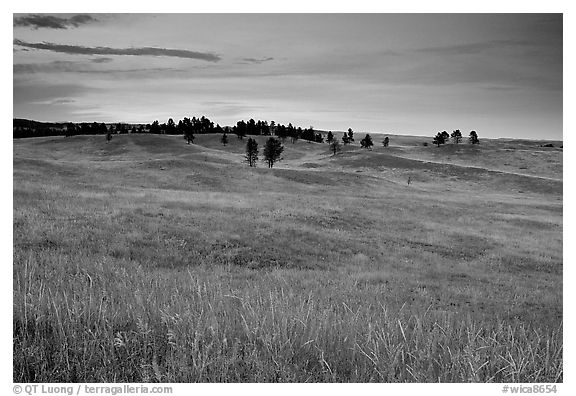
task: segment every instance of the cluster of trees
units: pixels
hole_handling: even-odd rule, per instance
[[[345,146],[346,145],[352,143],[354,140],[353,136],[354,134],[352,129],[350,128],[349,128],[347,133],[344,133],[342,137],[342,140]]]
[[[55,136],[90,135],[95,134],[103,134],[107,133],[108,127],[103,123],[99,123],[95,122],[91,123],[47,123],[21,119],[13,119],[13,138],[20,138]]]
[[[273,137],[271,137],[266,141],[263,153],[264,158],[263,159],[267,164],[269,168],[272,168],[274,164],[282,159],[281,155],[284,149],[282,145],[281,141]],[[245,157],[250,167],[255,167],[257,163],[259,153],[258,144],[255,139],[249,138],[246,145],[246,153]]]
[[[448,134],[446,131],[438,132],[434,138],[432,142],[438,146],[447,143],[451,138],[454,144],[458,144],[462,141],[463,137],[461,132],[458,128],[451,133],[453,134]],[[479,144],[479,139],[476,131],[471,131],[468,139],[470,144]]]
[[[248,135],[260,135],[269,136],[274,135],[283,141],[289,137],[293,143],[299,139],[321,143],[323,142],[323,137],[321,133],[315,131],[313,127],[306,128],[296,127],[289,123],[287,126],[282,124],[276,124],[275,121],[264,121],[251,119],[247,121],[242,120],[238,121],[236,125],[230,128],[230,132],[236,135],[241,139]]]
[[[194,117],[190,118],[185,117],[177,123],[171,118],[165,123],[160,124],[159,120],[156,120],[150,124],[134,124],[120,123],[110,124],[93,122],[91,123],[47,123],[21,119],[13,119],[13,137],[18,138],[33,137],[54,136],[99,135],[137,133],[168,134],[176,135],[182,134],[189,138],[189,142],[193,141],[193,134],[216,133],[223,133],[224,129],[207,118],[203,116],[199,118]]]
[[[184,135],[187,140],[193,141],[193,134],[221,133],[225,130],[218,124],[216,124],[206,117],[203,116],[199,118],[193,117],[191,118],[185,117],[176,124],[172,118],[168,119],[167,123],[160,124],[158,120],[156,120],[151,124],[147,124],[146,128],[150,133],[155,134]]]

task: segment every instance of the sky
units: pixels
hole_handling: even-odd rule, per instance
[[[480,137],[505,137],[562,140],[563,40],[563,20],[560,14],[13,14],[13,117],[45,121],[152,123],[203,115],[222,125],[234,125],[238,120],[259,119],[323,130],[369,132],[431,136],[439,131],[460,129],[464,135],[475,129]]]

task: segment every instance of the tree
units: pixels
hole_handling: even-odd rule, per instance
[[[156,120],[151,124],[150,131],[150,133],[154,134],[158,134],[160,133],[160,129],[159,122],[160,121]]]
[[[191,120],[188,118],[184,118],[183,123],[183,130],[184,138],[187,142],[187,144],[193,143],[195,138],[193,133],[194,131],[194,127]]]
[[[238,139],[242,139],[246,136],[247,132],[247,124],[242,120],[240,121],[238,121],[236,126],[235,129],[235,134],[237,135]]]
[[[439,132],[434,138],[433,140],[433,144],[435,144],[439,147],[440,145],[445,143],[445,139],[444,134]]]
[[[387,137],[385,137],[383,141],[383,143],[382,141],[384,147],[388,147],[389,145],[389,138]]]
[[[264,156],[264,161],[268,163],[268,168],[272,168],[274,164],[282,159],[281,156],[284,148],[279,140],[275,139],[274,137],[270,137],[266,142],[265,147],[263,152]]]
[[[471,131],[469,135],[469,142],[472,144],[479,144],[479,140],[476,131]]]
[[[443,138],[443,143],[441,144],[443,144],[447,141],[449,140],[450,136],[446,131],[443,131],[441,134]]]
[[[255,139],[249,138],[247,142],[246,149],[246,155],[245,157],[250,167],[255,167],[258,159],[258,144]]]
[[[339,152],[341,151],[341,147],[339,141],[335,139],[334,138],[330,144],[330,148],[333,153],[333,155],[336,155],[338,151]]]
[[[345,132],[342,137],[342,140],[344,144],[345,145],[350,143],[350,141],[348,136]]]
[[[373,146],[373,142],[371,137],[369,134],[365,134],[367,135],[361,140],[361,147],[369,149]]]
[[[354,141],[353,134],[354,134],[352,129],[350,127],[348,130],[348,139],[349,143],[350,143]]]
[[[226,133],[224,133],[221,138],[220,140],[223,145],[224,145],[225,147],[228,142],[228,138]]]
[[[176,125],[173,119],[171,118],[170,117],[166,125],[165,132],[167,134],[175,134],[177,129],[176,130]]]
[[[455,144],[459,144],[462,139],[462,135],[460,130],[458,128],[456,131],[455,129],[451,135],[451,136]]]
[[[67,137],[75,135],[77,133],[77,129],[75,124],[71,123],[68,123],[66,127],[65,137]]]
[[[330,144],[334,141],[334,136],[331,131],[329,131],[326,138],[327,143]]]
[[[289,123],[288,128],[288,134],[291,138],[291,140],[293,144],[299,139],[301,135],[301,130],[300,132],[297,130]]]

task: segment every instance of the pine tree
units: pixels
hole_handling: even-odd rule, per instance
[[[272,168],[274,164],[282,159],[281,156],[284,148],[279,140],[271,137],[266,141],[265,147],[263,152],[264,156],[264,161],[268,163],[268,168]]]
[[[246,149],[246,155],[245,157],[247,162],[249,163],[250,167],[255,167],[258,159],[258,144],[254,139],[250,138],[249,138],[247,142]]]
[[[327,143],[330,144],[334,141],[334,136],[331,131],[329,131],[326,138]]]
[[[476,131],[471,131],[469,135],[469,142],[472,144],[479,144],[479,140]]]
[[[342,137],[342,140],[344,144],[345,145],[350,143],[350,141],[348,136],[345,132]]]
[[[455,129],[451,135],[451,136],[455,144],[461,143],[460,142],[462,138],[462,135],[460,130],[458,128],[456,131]]]
[[[339,152],[341,151],[341,147],[339,141],[335,139],[334,138],[330,144],[330,148],[333,153],[333,155],[336,155],[338,151]]]
[[[365,134],[367,135],[361,140],[361,147],[369,149],[373,146],[373,142],[371,137],[369,134]]]
[[[444,133],[440,133],[440,132],[434,137],[433,142],[433,144],[435,144],[439,147],[440,145],[445,143],[445,140]]]

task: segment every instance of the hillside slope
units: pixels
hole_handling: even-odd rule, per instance
[[[14,327],[14,382],[90,382],[317,381],[446,382],[479,381],[562,382],[563,212],[561,175],[520,175],[497,168],[484,169],[458,151],[458,164],[431,162],[423,153],[440,153],[435,147],[395,146],[367,151],[351,145],[333,157],[325,144],[286,141],[284,159],[273,168],[251,168],[243,161],[244,142],[231,135],[229,145],[220,145],[218,135],[201,135],[190,146],[179,136],[141,135],[116,135],[108,144],[103,136],[36,138],[13,141]],[[558,160],[555,152],[529,157],[535,167],[549,170],[542,162]],[[257,137],[261,149],[266,137]],[[524,362],[512,367],[510,360]]]

